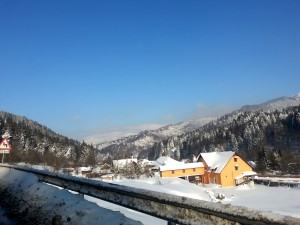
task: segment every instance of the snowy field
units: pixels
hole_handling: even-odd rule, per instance
[[[112,183],[156,191],[182,196],[203,200],[215,202],[221,201],[222,203],[248,207],[248,208],[260,210],[292,216],[300,218],[300,189],[284,187],[269,187],[262,185],[256,185],[252,188],[246,185],[234,187],[221,188],[217,186],[198,186],[178,178],[153,178],[149,179],[129,180],[119,180],[112,182]],[[216,199],[215,196],[220,193],[225,195],[225,199],[221,200]]]

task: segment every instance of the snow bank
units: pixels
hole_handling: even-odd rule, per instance
[[[299,212],[300,204],[299,200],[300,198],[300,190],[286,187],[267,187],[263,185],[256,185],[252,188],[247,185],[243,185],[235,187],[230,187],[222,188],[217,185],[208,185],[198,186],[187,181],[177,178],[148,178],[150,179],[128,180],[114,180],[112,183],[134,187],[138,187],[143,189],[155,191],[187,197],[212,202],[216,202],[229,203],[233,205],[246,207],[252,209],[281,214],[300,218],[300,210]],[[220,193],[225,194],[225,199],[221,200],[215,198]]]
[[[2,194],[6,194],[7,204],[10,202],[18,202],[19,204],[17,212],[19,214],[30,224],[67,224],[78,225],[87,224],[91,225],[96,224],[126,224],[137,225],[142,223],[133,220],[126,217],[121,213],[102,208],[96,204],[85,200],[79,195],[75,195],[66,190],[62,190],[39,182],[35,175],[5,168],[0,168],[0,185]]]
[[[114,184],[89,180],[80,178],[76,178],[63,175],[56,174],[55,177],[64,180],[63,186],[71,184],[70,188],[93,196],[102,198],[128,207],[137,209],[147,213],[165,218],[173,219],[179,222],[184,221],[186,224],[188,219],[190,224],[199,224],[199,221],[214,221],[220,224],[224,224],[222,220],[239,221],[257,221],[269,223],[272,221],[281,224],[299,224],[299,219],[284,216],[270,213],[270,207],[265,212],[261,211],[250,210],[239,206],[233,206],[232,203],[238,198],[236,193],[241,192],[248,192],[251,196],[250,192],[256,188],[244,188],[247,186],[242,186],[238,188],[224,189],[216,187],[207,188],[191,184],[183,180],[174,178],[166,179],[157,178],[155,179],[131,180],[114,181]],[[217,200],[223,202],[227,200],[232,204],[214,204],[208,201],[213,201],[212,195],[222,197]],[[233,191],[235,194],[225,193],[226,190]],[[298,209],[298,200],[294,208]],[[259,199],[257,196],[256,200],[259,205]],[[45,171],[39,174],[46,174]],[[207,192],[208,189],[213,192]],[[122,185],[114,185],[117,183]],[[173,195],[163,194],[168,193]],[[256,198],[251,198],[252,201]],[[67,217],[66,219],[72,219]]]
[[[249,208],[271,212],[276,213],[283,215],[287,215],[300,218],[300,201],[299,203],[300,195],[300,190],[292,188],[284,187],[269,187],[262,185],[256,185],[252,188],[246,185],[241,185],[241,186],[229,188],[224,188],[218,191],[225,193],[226,199],[222,202],[233,204],[239,206],[244,206]]]

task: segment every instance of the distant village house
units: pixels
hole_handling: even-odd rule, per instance
[[[202,180],[204,184],[210,184],[208,183],[218,184],[223,187],[230,186],[235,186],[249,181],[252,176],[256,175],[251,166],[235,152],[230,151],[226,152],[217,152],[201,153],[198,157],[198,162],[202,162],[204,165],[204,170],[205,172]]]
[[[123,159],[117,160],[113,160],[113,166],[115,171],[119,171],[123,169],[125,166],[126,165],[133,163],[133,164],[137,164],[138,161],[137,158],[130,158],[128,159]]]
[[[161,177],[178,177],[189,181],[193,183],[200,184],[198,183],[207,184],[218,184],[223,187],[239,185],[251,181],[251,178],[256,174],[251,166],[236,153],[231,151],[226,152],[218,152],[202,153],[195,159],[193,159],[194,163],[185,163],[177,161],[168,157],[161,157],[154,162],[159,169]]]
[[[169,157],[164,156],[162,157],[161,157],[155,161],[157,165],[158,167],[159,165],[160,175],[162,177],[178,177],[187,180],[192,183],[197,183],[195,184],[201,183],[201,177],[204,173],[204,168],[203,163],[186,163],[177,161]]]

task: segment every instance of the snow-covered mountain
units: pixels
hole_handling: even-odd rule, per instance
[[[38,123],[23,116],[18,116],[4,111],[0,111],[0,141],[4,137],[8,139],[12,147],[12,150],[8,159],[12,162],[17,162],[42,163],[40,162],[56,167],[73,163],[85,164],[89,155],[93,155],[95,149],[93,146],[82,143],[76,140],[73,140],[58,134],[46,127]]]
[[[183,134],[179,136],[175,136],[154,144],[154,146],[148,150],[148,155],[149,159],[155,159],[163,154],[175,157],[177,159],[191,158],[193,154],[199,154],[200,152],[223,151],[229,150],[238,152],[246,159],[260,162],[260,167],[264,170],[274,170],[279,169],[286,172],[297,174],[300,169],[299,159],[300,155],[300,101],[299,94],[292,97],[284,97],[271,100],[259,105],[243,107],[241,109],[225,115],[216,120],[211,122],[196,130]],[[293,164],[296,168],[288,168]]]
[[[163,153],[168,152],[173,154],[180,158],[189,156],[192,151],[198,150],[205,145],[208,150],[226,146],[229,142],[233,145],[237,143],[240,147],[246,145],[250,146],[248,142],[253,140],[268,141],[273,140],[270,135],[278,135],[278,130],[281,126],[285,129],[292,127],[293,133],[299,120],[298,111],[290,115],[289,110],[279,113],[270,114],[272,111],[284,109],[290,106],[300,106],[300,92],[292,97],[283,97],[271,100],[258,105],[245,106],[238,110],[224,116],[218,119],[214,118],[201,118],[167,126],[154,130],[146,130],[136,134],[109,142],[90,145],[76,141],[55,133],[46,127],[28,119],[22,116],[18,116],[5,112],[0,112],[0,137],[9,139],[14,150],[10,155],[12,161],[26,160],[29,162],[74,162],[84,164],[89,162],[95,161],[95,154],[100,161],[109,155],[115,157],[118,153],[120,157],[134,156],[154,158]],[[292,140],[287,142],[288,137],[279,141],[274,139],[276,141],[286,148],[286,141],[292,150],[296,150],[290,143],[298,143],[296,133],[295,135],[296,141]],[[222,136],[217,143],[213,137],[219,136],[221,131]],[[235,131],[227,131],[236,123]],[[277,125],[271,131],[269,126],[273,125],[276,121]],[[262,111],[267,113],[255,115],[256,111]],[[255,127],[256,121],[263,121]],[[287,121],[281,121],[283,117]],[[284,129],[282,133],[288,133]],[[257,136],[252,137],[252,133]],[[267,132],[268,138],[264,132]],[[222,134],[226,134],[223,138]]]
[[[251,112],[260,110],[267,111],[273,112],[271,111],[279,110],[279,111],[285,108],[292,106],[296,106],[300,104],[300,93],[297,93],[297,94],[291,97],[282,97],[270,100],[261,104],[253,105],[245,105],[239,110],[240,112],[253,111]]]
[[[133,135],[116,140],[104,143],[100,143],[95,145],[103,153],[111,152],[115,152],[119,150],[130,151],[130,154],[138,155],[141,150],[147,149],[154,145],[154,143],[161,141],[172,136],[176,136],[195,130],[217,118],[213,117],[206,117],[179,123],[165,126],[161,128],[154,130],[146,130],[139,133],[137,135]]]
[[[201,118],[163,127],[156,130],[148,130],[140,132],[139,134],[126,137],[106,143],[96,144],[96,148],[100,149],[101,154],[111,154],[113,155],[120,151],[122,152],[124,157],[124,152],[138,156],[147,157],[149,150],[153,148],[157,148],[157,145],[163,145],[164,141],[170,140],[173,137],[178,137],[182,136],[184,139],[185,134],[193,132],[199,129],[210,122],[217,123],[215,118],[209,117],[211,118]],[[226,124],[231,123],[232,119],[237,117],[233,115],[237,115],[246,112],[253,112],[261,110],[265,112],[271,112],[277,110],[281,110],[288,107],[292,106],[296,106],[300,105],[300,92],[291,97],[282,97],[271,100],[261,104],[255,105],[248,105],[244,106],[240,109],[235,111],[227,116],[231,119],[226,120]],[[167,147],[166,151],[171,151],[171,147],[174,151],[175,147],[172,144]]]

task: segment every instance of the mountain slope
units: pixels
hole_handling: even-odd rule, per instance
[[[278,98],[265,102],[261,104],[255,105],[249,105],[243,106],[239,111],[238,109],[239,112],[254,111],[262,110],[265,111],[272,111],[279,110],[279,111],[285,108],[292,106],[296,106],[300,104],[300,93],[297,93],[297,94],[291,97],[282,97]]]
[[[95,152],[95,149],[87,144],[76,141],[55,133],[46,127],[38,123],[21,116],[17,116],[6,112],[0,111],[0,134],[2,138],[7,137],[12,145],[12,150],[7,159],[13,162],[20,162],[18,161],[33,163],[46,163],[50,165],[57,166],[70,163],[76,163],[85,164],[88,156]]]
[[[163,127],[156,130],[148,130],[140,132],[139,134],[126,137],[113,141],[96,145],[97,148],[101,150],[101,154],[115,154],[119,151],[122,151],[122,154],[126,154],[127,156],[134,155],[136,156],[140,154],[140,152],[146,149],[150,148],[156,143],[165,139],[192,131],[215,119],[215,118],[211,117],[206,118],[202,118],[195,120],[193,120]]]
[[[292,107],[289,107],[281,111],[267,112],[262,111],[248,112],[236,112],[225,116],[217,120],[205,125],[199,129],[182,135],[166,139],[155,144],[148,152],[149,159],[155,159],[164,154],[173,156],[178,159],[191,158],[193,153],[197,155],[201,152],[222,151],[235,151],[241,154],[247,160],[256,161],[260,171],[271,170],[279,170],[287,173],[298,174],[300,170],[300,105]]]
[[[180,156],[179,152],[181,148],[170,142],[167,148],[164,143],[168,143],[168,140],[173,140],[173,137],[181,137],[185,138],[185,134],[192,132],[199,129],[210,122],[210,124],[220,124],[217,126],[222,126],[220,121],[225,124],[228,124],[232,122],[231,120],[225,120],[223,119],[216,122],[212,122],[217,118],[201,118],[197,120],[193,120],[186,122],[179,123],[174,125],[170,125],[159,129],[158,130],[146,131],[141,132],[137,135],[127,137],[110,142],[100,144],[96,145],[100,150],[100,154],[106,155],[109,154],[114,155],[118,152],[122,152],[121,153],[120,157],[123,157],[133,155],[138,155],[141,157],[145,157],[149,156],[150,158],[157,157],[164,151],[170,153],[171,149],[174,155]],[[300,105],[300,93],[299,93],[292,97],[283,97],[271,100],[261,104],[255,105],[251,105],[245,106],[238,110],[226,116],[228,118],[233,118],[240,113],[248,112],[249,111],[254,112],[262,110],[262,111],[271,112],[277,110],[281,110],[290,106]],[[159,154],[155,154],[152,150],[158,147],[156,146],[160,146],[161,150]],[[174,151],[175,148],[178,151]],[[186,154],[184,157],[188,157]]]

